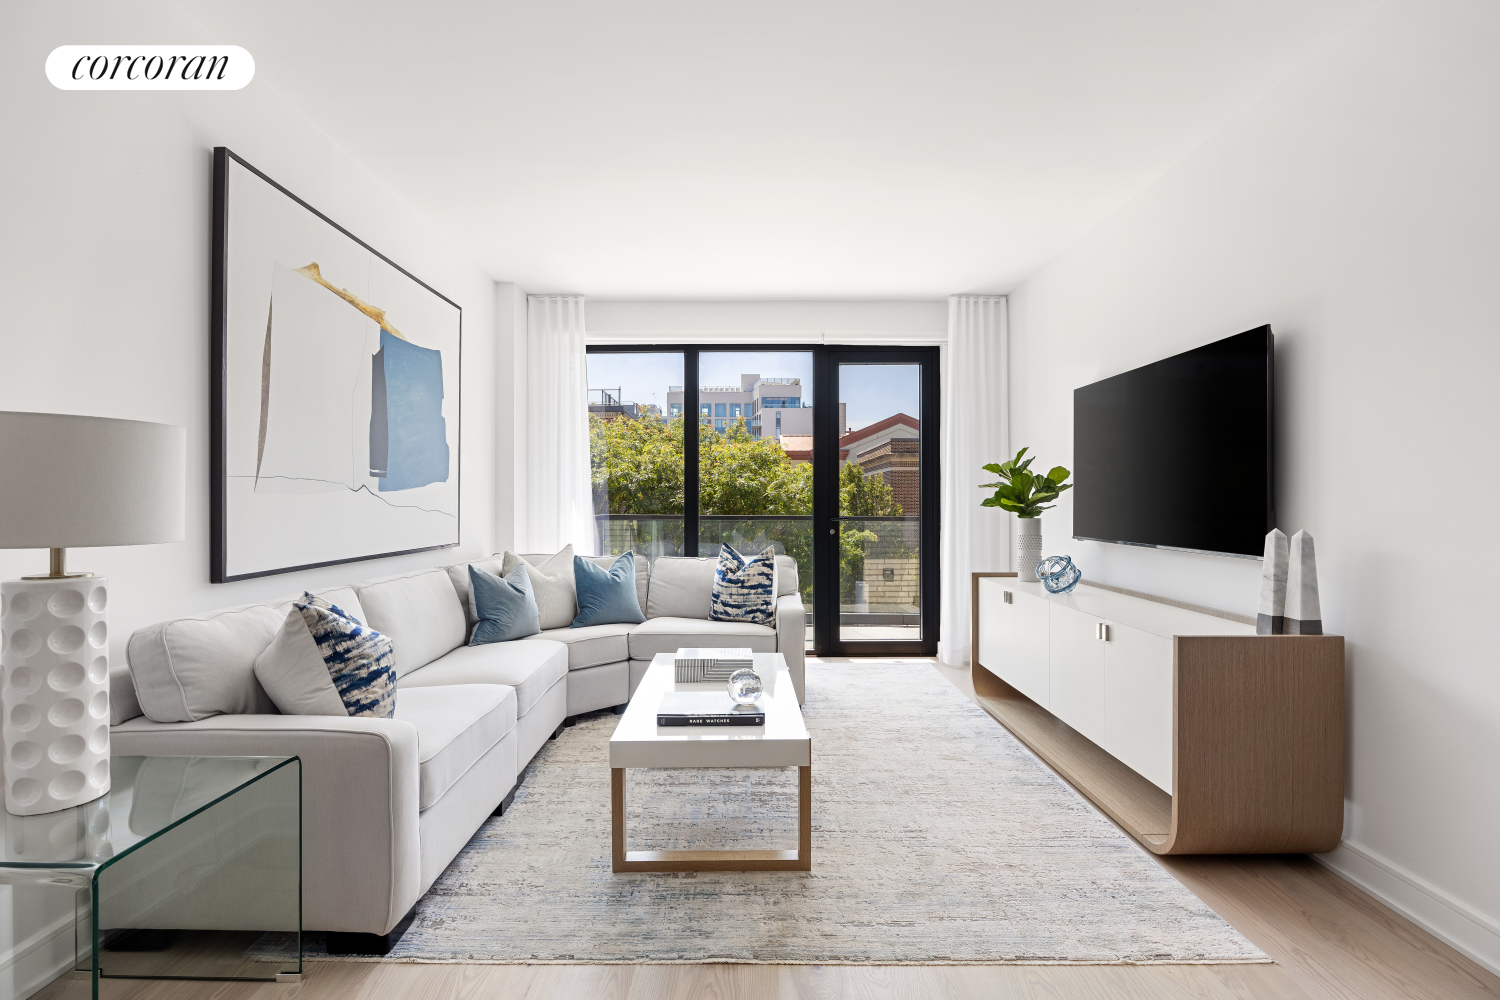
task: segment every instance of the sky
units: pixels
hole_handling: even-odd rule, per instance
[[[847,404],[847,423],[852,428],[863,427],[900,411],[918,417],[920,408],[920,370],[918,365],[850,365],[840,365],[840,401]],[[620,389],[625,401],[659,406],[665,413],[667,386],[684,384],[683,355],[666,351],[659,353],[588,354],[588,385],[590,389]],[[739,385],[741,375],[753,373],[766,377],[801,377],[803,402],[816,405],[813,392],[813,355],[808,352],[769,351],[765,352],[703,352],[700,356],[700,385]]]

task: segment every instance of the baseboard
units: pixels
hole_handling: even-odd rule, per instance
[[[0,981],[10,984],[14,992],[9,994],[19,1000],[24,1000],[69,971],[74,964],[74,916],[70,900],[66,914],[33,932],[0,955]]]
[[[1500,922],[1371,850],[1346,839],[1330,853],[1310,856],[1353,883],[1391,908],[1495,974],[1500,975]]]

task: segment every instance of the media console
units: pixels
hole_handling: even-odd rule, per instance
[[[1343,822],[1344,731],[1344,644],[1342,636],[1257,636],[1251,618],[1084,582],[1070,595],[1052,595],[1038,583],[1019,583],[1013,573],[973,573],[973,685],[980,705],[1072,785],[1155,854],[1324,852],[1339,844]]]

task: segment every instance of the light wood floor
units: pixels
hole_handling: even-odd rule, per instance
[[[1078,998],[1084,1000],[1217,1000],[1221,998],[1278,998],[1282,1000],[1471,1000],[1500,1000],[1499,979],[1305,856],[1165,857],[1150,856],[1277,961],[1275,965],[1114,967],[881,967],[712,965],[694,966],[513,966],[308,963],[303,983],[293,985],[166,981],[103,981],[100,996],[109,1000],[187,1000],[192,997],[237,1000],[354,1000],[391,997],[418,1000],[480,1000],[485,997],[536,1000],[689,1000],[883,1000],[887,998],[986,1000]],[[89,984],[63,979],[36,994],[42,1000],[84,1000]],[[967,671],[940,668],[968,695]]]

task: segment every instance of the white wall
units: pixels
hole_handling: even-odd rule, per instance
[[[1496,373],[1500,370],[1500,59],[1500,7],[1487,0],[1393,0],[1376,10],[1264,99],[1012,295],[1013,442],[1034,447],[1042,464],[1071,464],[1071,389],[1109,375],[1269,321],[1277,337],[1277,471],[1280,527],[1316,535],[1325,628],[1347,636],[1349,749],[1345,846],[1324,859],[1486,964],[1500,971],[1500,794],[1500,683],[1491,624],[1500,598],[1500,539],[1493,530],[1497,475]],[[1255,611],[1259,566],[1254,562],[1071,541],[1070,505],[1066,501],[1043,521],[1047,550],[1072,553],[1089,578],[1246,613]],[[1153,489],[1170,489],[1171,469],[1141,470]]]
[[[613,300],[589,298],[587,305],[588,343],[845,343],[931,344],[946,340],[947,308],[946,300]]]
[[[263,76],[240,92],[61,92],[42,74],[46,54],[58,44],[92,41],[216,42],[171,3],[10,4],[0,34],[0,127],[5,153],[0,158],[0,304],[0,407],[152,420],[188,428],[187,540],[161,546],[73,550],[70,564],[111,578],[111,658],[120,664],[131,631],[162,618],[494,551],[496,528],[494,284],[432,227],[310,123],[297,101],[287,99]],[[463,307],[462,545],[452,549],[219,586],[209,584],[208,458],[210,166],[213,146],[225,145]],[[54,916],[42,905],[15,897],[13,923],[0,913],[0,966],[19,958],[24,966],[52,945],[31,939]],[[0,551],[0,579],[46,571],[45,551]],[[29,992],[36,974],[6,968],[11,991]],[[19,944],[30,958],[6,950]],[[72,902],[59,892],[63,912]]]
[[[189,445],[187,539],[169,545],[72,551],[69,564],[110,576],[112,656],[119,663],[131,630],[169,615],[251,601],[289,591],[449,561],[490,548],[495,530],[494,284],[362,165],[333,144],[263,77],[240,92],[61,92],[47,82],[40,67],[51,47],[85,37],[184,42],[205,38],[171,3],[28,5],[7,13],[0,70],[6,155],[0,159],[5,237],[0,243],[0,301],[6,305],[0,332],[0,406],[6,409],[70,412],[158,421],[187,427]],[[458,548],[224,585],[208,581],[209,240],[211,150],[226,146],[463,307],[462,543]],[[45,551],[0,551],[0,577],[45,570]]]

